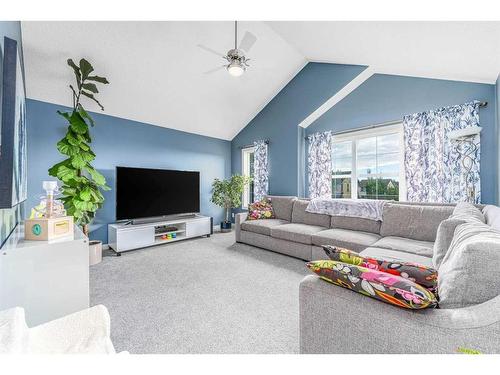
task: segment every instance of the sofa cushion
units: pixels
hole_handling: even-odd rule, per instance
[[[388,274],[384,272],[363,267],[330,260],[320,260],[307,263],[307,267],[326,281],[330,282],[338,286],[343,287],[386,303],[409,309],[421,309],[435,307],[437,304],[437,299],[431,292],[411,280],[395,275]]]
[[[486,221],[484,216],[482,212],[476,207],[472,204],[467,202],[460,202],[456,204],[456,205],[451,216],[452,217],[457,219],[461,219],[467,221],[472,220],[476,220],[485,223]]]
[[[288,221],[279,219],[259,219],[257,220],[252,220],[241,223],[241,229],[243,230],[266,235],[271,236],[271,228],[280,225],[289,223]]]
[[[271,228],[271,236],[273,237],[306,244],[312,244],[312,235],[326,229],[325,227],[319,226],[296,223],[291,223],[277,226]]]
[[[399,237],[393,236],[389,236],[381,239],[372,245],[376,247],[388,249],[411,253],[423,256],[432,257],[433,255],[433,249],[434,243],[429,241],[422,241]]]
[[[320,226],[328,228],[330,227],[330,216],[322,214],[317,214],[306,212],[306,209],[310,201],[307,200],[298,199],[294,201],[292,213],[292,223],[297,223],[313,225]]]
[[[427,267],[433,267],[432,259],[428,257],[410,253],[374,247],[369,247],[359,253],[360,255],[396,261],[410,262],[423,265]]]
[[[484,207],[483,212],[484,215],[486,220],[486,224],[487,224],[492,227],[492,228],[500,231],[500,207],[495,206],[491,205],[488,205]]]
[[[291,222],[292,214],[293,204],[297,197],[291,196],[266,196],[270,200],[273,207],[274,213],[277,219],[285,220]]]
[[[378,234],[380,233],[381,222],[379,221],[363,218],[350,217],[342,216],[332,216],[330,226],[332,228],[346,229],[366,232]]]
[[[453,239],[455,230],[457,226],[465,223],[465,220],[453,217],[451,217],[441,222],[438,228],[436,239],[433,249],[433,264],[436,269],[438,269],[443,259],[446,254]]]
[[[440,223],[451,215],[453,211],[453,206],[430,206],[408,205],[388,203],[384,207],[382,223],[380,233],[383,237],[394,236],[407,238],[424,241],[435,241],[437,229]]]
[[[327,245],[323,247],[326,254],[331,260],[337,261],[360,266],[370,269],[377,270],[409,279],[424,287],[434,293],[437,288],[437,271],[433,268],[417,263],[391,259],[387,259],[383,257],[376,257],[364,255],[345,249]]]
[[[242,231],[241,234],[241,242],[258,247],[305,260],[311,260],[311,245],[295,242],[293,242],[257,233]]]
[[[500,295],[500,277],[498,277],[500,268],[500,233],[487,225],[476,221],[471,221],[460,225],[456,228],[454,238],[439,268],[438,285],[441,308],[460,308],[482,303]]]
[[[379,235],[372,233],[342,229],[329,229],[321,232],[317,233],[312,236],[312,243],[317,246],[330,245],[341,247],[358,252],[373,244],[380,239]]]
[[[248,213],[247,220],[271,219],[275,219],[275,216],[271,202],[271,201],[265,198],[266,199],[252,203],[248,205]]]

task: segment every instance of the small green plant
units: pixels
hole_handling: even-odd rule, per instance
[[[233,175],[230,179],[224,180],[215,179],[212,185],[213,190],[212,195],[211,202],[225,209],[225,222],[231,222],[230,214],[232,208],[240,207],[241,203],[241,197],[246,185],[250,183],[251,178],[239,175]]]
[[[483,354],[480,351],[473,349],[461,347],[458,347],[457,350],[457,352],[464,354],[470,354],[474,355]]]
[[[81,104],[81,99],[85,97],[94,100],[103,111],[104,108],[94,95],[99,92],[96,84],[108,84],[108,79],[95,75],[91,75],[95,68],[86,60],[82,58],[77,66],[72,59],[68,59],[67,64],[73,69],[76,80],[76,87],[70,84],[69,87],[72,91],[73,107],[70,112],[56,111],[59,115],[66,119],[69,124],[66,134],[57,144],[57,150],[68,158],[56,164],[49,169],[49,175],[58,178],[62,183],[62,199],[68,214],[74,217],[76,223],[81,226],[84,233],[88,236],[88,226],[93,219],[97,210],[102,207],[104,200],[101,190],[109,190],[104,176],[91,165],[96,156],[89,146],[91,139],[88,126],[94,126],[94,121]]]

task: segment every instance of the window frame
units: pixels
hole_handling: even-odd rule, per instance
[[[399,201],[406,201],[407,196],[404,161],[404,135],[402,121],[393,125],[382,126],[378,128],[365,129],[361,130],[356,130],[337,135],[333,135],[332,143],[338,143],[347,141],[351,141],[352,152],[351,163],[351,172],[350,176],[351,180],[351,199],[358,199],[358,176],[364,176],[364,174],[358,175],[357,166],[358,162],[357,157],[357,149],[359,140],[363,139],[391,134],[398,134],[400,147],[399,152],[399,163],[400,167],[399,172]],[[336,175],[335,178],[345,178],[350,177],[347,175]],[[378,177],[378,172],[375,177]]]
[[[250,168],[251,170],[250,161],[250,155],[255,152],[255,146],[246,147],[241,149],[242,171],[242,175],[250,177]],[[250,184],[246,184],[243,191],[242,198],[242,209],[248,209],[248,205],[252,202],[249,202],[250,198]]]

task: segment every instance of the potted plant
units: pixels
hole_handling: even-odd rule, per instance
[[[221,232],[226,232],[231,231],[232,226],[231,219],[231,209],[241,206],[241,198],[245,187],[251,180],[251,178],[238,175],[233,175],[230,179],[224,180],[215,179],[212,185],[213,190],[212,195],[211,202],[225,209],[225,220],[221,224]]]
[[[94,121],[84,108],[80,100],[85,97],[97,103],[102,111],[104,108],[94,95],[98,93],[97,84],[108,84],[107,79],[93,74],[94,68],[87,60],[81,59],[77,66],[72,59],[68,59],[67,63],[73,70],[76,80],[76,86],[68,85],[72,92],[73,106],[70,112],[57,111],[68,123],[67,133],[57,144],[57,150],[67,158],[49,169],[49,175],[57,178],[62,182],[61,191],[63,195],[61,199],[68,214],[74,217],[75,221],[82,229],[85,235],[89,235],[89,225],[94,218],[97,210],[102,207],[104,200],[102,190],[110,190],[103,175],[94,168],[91,163],[96,157],[90,147],[91,139],[88,126],[94,126]],[[97,244],[102,246],[99,240]]]

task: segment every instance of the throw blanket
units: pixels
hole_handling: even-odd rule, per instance
[[[383,200],[370,200],[360,199],[361,200],[350,199],[315,198],[310,201],[306,209],[307,212],[319,214],[327,214],[333,216],[342,216],[362,218],[378,221],[382,221],[383,206],[387,202]]]

